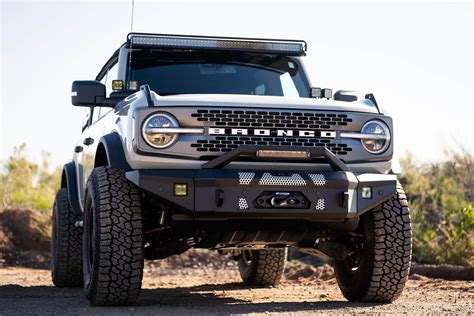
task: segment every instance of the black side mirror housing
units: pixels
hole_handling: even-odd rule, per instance
[[[349,102],[357,101],[358,100],[357,91],[347,90],[338,90],[334,95],[334,100]]]
[[[89,80],[84,80],[82,81],[74,81],[72,85],[71,99],[73,106],[94,106],[101,102],[105,99],[106,95],[106,87],[101,83],[97,81]]]

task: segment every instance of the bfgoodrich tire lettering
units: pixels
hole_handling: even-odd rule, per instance
[[[84,232],[84,281],[86,296],[93,305],[100,305],[107,306],[132,304],[137,300],[140,291],[144,264],[142,230],[141,197],[138,191],[132,184],[128,182],[123,171],[104,167],[100,167],[93,170],[88,183],[85,207]]]
[[[68,199],[67,189],[63,188],[58,191],[56,196],[53,208],[52,225],[52,252],[51,271],[53,284],[57,287],[80,287],[83,285],[82,264],[82,230],[74,226],[75,222],[79,219],[72,209]]]
[[[277,285],[280,281],[284,271],[287,255],[287,249],[266,249],[264,250],[259,250],[243,251],[240,259],[239,260],[239,271],[243,281],[246,285],[267,286],[272,286]]]
[[[402,292],[408,277],[410,267],[412,242],[410,214],[406,197],[402,187],[398,183],[396,192],[391,199],[367,213],[361,219],[360,232],[364,235],[357,258],[349,258],[335,262],[336,277],[340,288],[344,296],[351,301],[384,302],[391,302],[398,298]]]

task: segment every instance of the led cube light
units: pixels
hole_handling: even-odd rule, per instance
[[[187,196],[187,184],[183,184],[175,183],[174,186],[174,195],[177,196]]]
[[[313,98],[321,98],[322,96],[322,89],[318,87],[312,87],[310,90],[310,97]]]
[[[134,91],[138,90],[138,88],[137,81],[132,80],[128,82],[128,89],[132,91]]]
[[[124,87],[124,82],[121,80],[113,80],[112,83],[112,90],[117,91],[122,91]]]
[[[322,89],[323,98],[329,99],[332,98],[332,89],[327,88],[323,88],[325,89]]]
[[[372,187],[362,187],[361,194],[362,198],[365,199],[371,199],[372,197]]]
[[[320,98],[325,98],[329,99],[332,98],[332,89],[326,88],[323,89],[318,87],[312,87],[310,90],[310,97],[313,98],[322,99]]]

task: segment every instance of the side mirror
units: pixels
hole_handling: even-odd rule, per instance
[[[347,90],[338,90],[334,95],[334,100],[349,102],[357,101],[358,100],[357,91]]]
[[[104,100],[106,96],[106,87],[101,83],[97,81],[74,81],[72,85],[71,99],[73,106],[94,106]]]

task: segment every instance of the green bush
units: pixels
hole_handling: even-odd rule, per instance
[[[465,151],[461,154],[450,153],[450,161],[418,165],[414,163],[410,155],[401,161],[404,172],[401,181],[406,191],[409,200],[413,225],[413,260],[420,263],[443,263],[465,265],[474,265],[474,201],[474,157]]]
[[[49,167],[49,154],[43,152],[43,158],[41,164],[34,163],[27,159],[25,153],[26,147],[24,144],[19,147],[15,148],[13,154],[2,167],[0,174],[0,203],[1,209],[10,208],[27,208],[44,212],[51,209],[55,194],[60,185],[60,177],[61,169],[58,167],[51,171]]]

